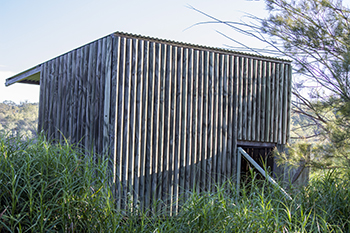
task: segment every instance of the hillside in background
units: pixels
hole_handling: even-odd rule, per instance
[[[38,109],[39,103],[32,103],[24,102],[17,104],[11,101],[5,101],[0,104],[0,133],[4,133],[6,134],[15,136],[20,135],[29,138],[35,137],[37,133],[38,115]]]
[[[31,138],[37,135],[38,113],[39,103],[32,103],[24,102],[17,104],[11,101],[5,101],[0,104],[0,133],[8,134],[14,136],[19,135]],[[308,126],[312,123],[310,119],[301,114],[292,111],[291,120],[291,144],[301,140],[305,140],[310,135],[317,134],[318,130],[320,130],[315,127],[306,127],[306,129],[302,126]],[[317,141],[317,137],[315,138],[313,137],[307,141],[312,142]]]

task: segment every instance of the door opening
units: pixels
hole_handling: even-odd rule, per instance
[[[263,168],[265,169],[265,166],[267,171],[270,176],[273,174],[274,160],[272,152],[273,152],[274,147],[249,146],[245,145],[239,145],[239,144],[236,146],[240,147],[248,153],[254,160],[256,162]],[[253,165],[244,158],[242,158],[241,161],[241,180],[247,182],[251,181],[251,171],[255,171],[256,174],[258,179],[264,179],[264,177],[257,171]]]

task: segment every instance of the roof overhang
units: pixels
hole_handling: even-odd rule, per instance
[[[34,67],[20,73],[11,77],[6,79],[6,81],[5,85],[8,86],[9,86],[15,83],[23,83],[40,85],[40,79],[41,65],[39,65]]]

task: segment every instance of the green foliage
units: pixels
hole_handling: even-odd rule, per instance
[[[302,114],[301,112],[296,110],[291,112],[291,118],[290,125],[291,123],[290,136],[290,144],[295,144],[300,142],[300,141],[304,142],[313,143],[313,144],[325,139],[324,135],[322,135],[323,131],[321,127],[317,124],[314,122],[312,118],[308,116],[309,115],[312,115],[312,111],[308,110],[309,109],[304,108]],[[304,113],[308,114],[307,116]]]
[[[314,109],[327,120],[320,128],[318,124],[314,124],[312,118],[308,117],[301,113],[292,113],[291,120],[292,125],[291,130],[291,144],[288,150],[288,156],[284,154],[279,154],[280,163],[287,163],[293,166],[299,166],[302,161],[305,165],[317,169],[346,169],[350,168],[350,102],[344,101],[341,98],[331,97],[328,100],[315,102],[313,104]],[[309,109],[304,111],[310,115],[314,113]],[[308,138],[307,135],[314,135],[315,137],[312,136]],[[308,150],[304,151],[307,146]]]
[[[19,135],[23,136],[27,138],[32,138],[36,135],[38,120],[38,103],[31,103],[25,102],[18,104],[11,101],[5,101],[2,103],[0,103],[0,133],[4,133],[12,135]]]
[[[60,144],[52,145],[43,138],[25,142],[17,138],[1,136],[0,144],[0,232],[349,232],[350,200],[350,173],[329,172],[316,177],[305,187],[292,194],[293,200],[285,199],[280,190],[273,187],[266,181],[256,179],[256,175],[252,173],[251,181],[242,185],[240,195],[237,195],[235,182],[228,182],[218,187],[216,192],[191,193],[189,199],[184,200],[178,214],[170,216],[167,212],[161,211],[153,212],[149,211],[141,212],[134,208],[132,204],[125,209],[121,210],[116,209],[109,183],[108,165],[107,160],[100,156],[98,164],[94,163],[92,158],[84,155],[83,151],[78,150],[67,144]]]
[[[301,205],[306,210],[312,210],[314,214],[326,224],[330,226],[337,231],[348,232],[350,231],[350,220],[348,216],[350,216],[350,178],[349,170],[342,172],[331,170],[332,171],[327,171],[316,176],[311,180],[309,185],[302,190],[298,197]]]
[[[266,0],[270,15],[267,19],[261,20],[261,31],[269,36],[275,39],[279,50],[294,61],[294,66],[298,72],[304,75],[304,78],[310,78],[339,97],[349,99],[349,80],[350,62],[349,58],[350,52],[350,28],[349,21],[350,13],[349,9],[342,5],[340,1],[326,0],[315,0],[311,1],[305,0],[294,1],[278,0]]]
[[[307,135],[315,135],[314,140],[309,140],[313,145],[311,149],[311,157],[307,159],[300,152],[295,151],[300,146],[293,146],[290,160],[309,160],[308,166],[319,168],[342,168],[350,166],[350,64],[350,10],[339,1],[327,0],[316,0],[312,1],[304,0],[297,1],[275,0],[266,0],[270,16],[266,19],[261,20],[261,32],[268,36],[265,41],[272,45],[272,38],[277,41],[273,46],[283,54],[292,59],[296,73],[301,74],[303,79],[307,79],[327,90],[323,95],[316,93],[316,99],[308,99],[300,94],[296,87],[293,92],[299,100],[299,104],[294,103],[294,111],[304,115],[303,124],[299,131],[304,130],[304,138],[312,138]],[[299,132],[300,139],[303,133]]]
[[[23,142],[18,138],[8,137],[10,138],[0,137],[0,211],[1,215],[0,230],[11,232],[81,232],[88,229],[94,232],[99,232],[112,227],[117,218],[111,218],[115,213],[110,209],[113,205],[110,191],[108,187],[107,160],[101,158],[97,165],[91,159],[68,145],[52,145],[42,138],[32,141]]]

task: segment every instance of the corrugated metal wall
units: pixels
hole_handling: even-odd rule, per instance
[[[89,148],[93,146],[95,152],[102,152],[109,148],[114,162],[113,170],[116,184],[117,205],[121,208],[138,201],[141,207],[150,206],[163,209],[164,204],[169,204],[170,211],[176,212],[178,198],[187,196],[189,191],[194,189],[198,191],[215,189],[213,183],[221,183],[236,173],[235,153],[237,140],[280,143],[284,145],[288,137],[290,90],[291,80],[289,63],[281,61],[194,47],[148,39],[120,35],[116,34],[101,39],[43,64],[41,76],[40,116],[39,125],[55,139],[61,138],[57,128],[75,143],[82,139],[82,144]]]

